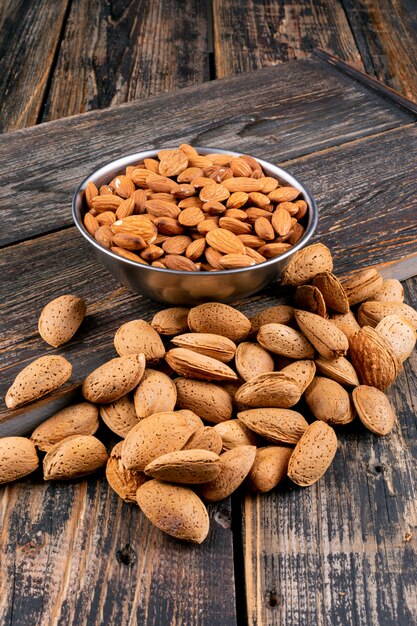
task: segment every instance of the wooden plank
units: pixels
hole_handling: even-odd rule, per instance
[[[363,68],[361,58],[347,18],[339,0],[280,0],[274,2],[270,0],[248,0],[243,10],[241,0],[214,0],[213,5],[216,71],[218,78],[232,76],[241,72],[252,71],[266,66],[306,57],[314,47],[320,46],[332,52],[344,60],[352,63],[359,68]]]
[[[306,489],[285,483],[273,493],[262,497],[247,495],[242,510],[248,615],[249,625],[275,626],[279,624],[319,624],[336,626],[369,624],[386,626],[415,624],[417,619],[417,597],[415,593],[416,567],[417,498],[416,485],[417,424],[415,418],[417,378],[417,354],[415,350],[388,394],[398,414],[398,423],[390,436],[378,438],[357,423],[338,431],[339,449],[333,464],[324,477],[314,486]],[[417,278],[405,283],[406,301],[417,306]]]
[[[49,76],[52,70],[54,57],[58,47],[62,28],[64,24],[69,0],[32,0],[28,3],[24,0],[4,0],[0,5],[0,48],[1,68],[0,91],[0,131],[4,132],[35,124],[40,116]]]
[[[304,60],[261,70],[257,73],[184,89],[176,93],[127,104],[105,111],[88,113],[39,126],[0,137],[0,184],[3,191],[0,200],[3,227],[0,234],[0,246],[71,224],[70,205],[72,193],[86,175],[104,163],[122,155],[157,146],[177,145],[185,140],[197,145],[237,149],[276,162],[280,162],[374,133],[380,132],[406,124],[412,120],[410,116],[340,73],[321,60]],[[22,173],[22,154],[25,154],[25,167]]]
[[[415,2],[411,0],[381,0],[371,3],[364,0],[340,0],[344,7],[367,73],[374,75],[382,82],[386,83],[412,100],[417,101],[417,69],[415,61],[417,57],[417,12]]]
[[[208,80],[209,76],[206,3],[195,0],[132,0],[116,3],[105,0],[73,0],[72,5],[44,113],[42,120],[50,120],[141,98]]]

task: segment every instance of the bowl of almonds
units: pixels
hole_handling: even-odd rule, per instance
[[[81,183],[73,198],[73,216],[77,227],[109,271],[125,286],[152,299],[171,304],[196,304],[214,299],[227,302],[253,294],[280,276],[294,254],[309,241],[317,226],[318,214],[314,199],[303,184],[282,168],[254,157],[230,151],[182,145],[177,148],[146,151],[122,157],[96,170]]]

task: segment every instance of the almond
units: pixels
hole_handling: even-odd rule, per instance
[[[240,157],[237,157],[232,159],[230,163],[230,167],[235,177],[250,177],[252,173],[252,169],[250,165],[245,160]]]
[[[89,234],[94,237],[95,236],[95,232],[99,229],[100,225],[95,217],[90,213],[86,213],[84,216],[84,226]]]
[[[310,486],[319,480],[327,470],[331,464],[337,451],[337,437],[332,427],[325,423],[320,421],[316,421],[311,424],[305,432],[297,444],[291,456],[288,467],[288,477],[295,483],[300,486]]]
[[[302,415],[294,410],[275,408],[257,408],[244,411],[238,413],[238,419],[249,429],[268,440],[277,443],[285,443],[296,444],[308,427],[308,424]]]
[[[168,201],[151,199],[145,202],[145,209],[147,214],[158,217],[167,217],[175,219],[178,218],[181,212],[178,206],[172,201]]]
[[[150,173],[146,170],[145,182],[141,185],[139,180],[137,183],[132,174],[132,179],[137,186],[145,186],[149,187],[153,192],[162,193],[168,193],[176,187],[177,183],[168,177],[159,175],[155,173]]]
[[[6,406],[10,409],[14,409],[22,405],[36,400],[56,389],[65,383],[71,375],[72,370],[72,366],[64,357],[52,355],[47,355],[37,359],[21,370],[8,390],[5,397]]]
[[[119,175],[112,180],[110,184],[116,194],[121,197],[125,199],[130,197],[135,191],[135,187],[131,179],[124,175]]]
[[[189,244],[185,252],[186,257],[193,261],[197,261],[203,254],[206,247],[206,242],[204,238],[196,239]]]
[[[177,398],[177,392],[175,384],[165,373],[151,369],[146,369],[141,381],[140,382],[134,393],[134,406],[137,418],[142,419],[156,413],[166,412],[174,410]]]
[[[47,452],[54,445],[63,439],[73,435],[93,435],[98,429],[99,425],[97,408],[93,405],[85,402],[77,404],[64,408],[38,426],[31,435],[31,439],[37,448],[42,451]]]
[[[298,384],[289,376],[281,372],[271,372],[258,375],[242,385],[237,392],[235,398],[236,401],[252,407],[274,407],[285,408],[290,407],[297,403],[301,396],[301,390]]]
[[[320,356],[315,360],[317,368],[320,373],[344,386],[358,386],[360,383],[356,372],[353,366],[346,358],[342,357],[335,359],[327,359],[321,356]]]
[[[257,236],[265,240],[265,241],[269,241],[274,240],[275,236],[275,232],[269,220],[265,217],[259,217],[255,220],[254,227]]]
[[[245,176],[237,176],[223,181],[222,185],[231,193],[236,192],[242,192],[249,193],[259,191],[261,191],[263,185],[261,179],[256,179]]]
[[[399,315],[404,317],[410,321],[413,325],[414,329],[417,329],[417,311],[407,304],[396,302],[372,301],[362,303],[358,311],[358,321],[361,326],[368,325],[374,327],[383,319],[381,318],[391,315]]]
[[[219,219],[219,227],[227,230],[237,235],[246,234],[251,234],[252,228],[250,224],[246,223],[241,219],[230,216],[224,216]],[[270,226],[269,222],[266,223]]]
[[[368,326],[364,326],[361,330],[352,337],[350,347],[352,363],[357,373],[360,380],[363,384],[381,389],[384,389],[393,383],[397,376],[401,368],[401,362],[394,353],[389,343],[372,328]]]
[[[165,357],[165,348],[159,335],[153,327],[147,322],[143,320],[133,320],[122,325],[117,331],[114,340],[114,345],[117,353],[121,356],[143,353],[147,363],[156,363]]]
[[[223,388],[216,384],[197,380],[192,380],[184,378],[178,378],[174,380],[177,390],[177,403],[179,407],[193,411],[206,421],[212,423],[222,422],[231,418],[232,412],[232,402],[230,396]]]
[[[99,225],[99,226],[106,225],[111,226],[116,220],[116,216],[114,212],[110,211],[106,211],[106,212],[98,214],[96,219]]]
[[[251,489],[260,493],[265,493],[273,489],[286,478],[289,460],[293,451],[293,448],[282,446],[270,446],[257,449],[255,460],[251,469],[248,475],[248,482]]]
[[[223,228],[214,228],[206,233],[206,242],[213,249],[225,254],[245,254],[245,246],[235,234]]]
[[[260,374],[274,371],[274,361],[269,353],[257,343],[243,342],[237,347],[235,359],[236,367],[239,374],[244,381],[247,381]]]
[[[202,333],[212,333],[224,336],[235,342],[244,339],[250,331],[251,325],[249,319],[239,311],[225,304],[213,302],[209,302],[198,306],[191,309],[188,318],[188,323],[189,327],[193,332]]]
[[[178,255],[171,255],[166,256],[164,260],[167,268],[172,270],[179,271],[198,271],[200,268],[189,259],[185,257]]]
[[[229,209],[238,209],[241,207],[245,205],[249,198],[249,194],[242,192],[235,192],[230,195],[228,199],[227,198],[226,207]]]
[[[202,426],[192,435],[183,448],[183,450],[187,450],[202,449],[211,451],[218,455],[219,455],[222,449],[222,439],[219,433],[217,433],[213,427],[207,426]]]
[[[333,272],[333,260],[330,250],[322,244],[318,243],[306,247],[296,252],[292,257],[282,275],[281,284],[284,285],[298,286],[306,283],[313,279],[318,274],[325,272]]]
[[[335,275],[329,272],[326,272],[313,277],[313,286],[317,287],[322,294],[328,308],[343,314],[349,312],[349,301],[341,282],[339,280]]]
[[[91,402],[103,404],[114,402],[131,391],[137,386],[143,375],[145,368],[145,358],[142,353],[133,355],[115,358],[107,362],[89,374],[82,384],[82,392],[85,398]]]
[[[314,377],[316,371],[316,367],[314,361],[310,360],[299,360],[284,367],[280,371],[289,376],[295,381],[300,388],[302,394],[305,391],[312,381]]]
[[[377,270],[371,268],[360,271],[343,282],[342,284],[351,306],[372,298],[372,296],[375,295],[381,291],[383,285],[383,281],[382,277]]]
[[[203,175],[203,171],[201,168],[195,167],[188,167],[180,173],[177,177],[177,181],[180,183],[189,183],[194,179]]]
[[[156,313],[153,318],[151,324],[154,329],[160,334],[165,335],[176,335],[188,331],[188,316],[190,309],[183,307],[174,307],[162,310]]]
[[[292,246],[286,243],[268,243],[258,248],[258,252],[268,259],[283,254],[289,250]]]
[[[99,195],[99,192],[97,187],[93,182],[89,182],[86,187],[85,192],[85,197],[88,208],[91,209],[92,207],[92,201],[94,197]]]
[[[309,312],[314,313],[324,318],[327,318],[327,312],[326,303],[322,293],[316,286],[310,285],[302,285],[297,287],[294,299],[294,303],[297,308],[309,311]]]
[[[165,483],[155,480],[150,480],[137,489],[137,501],[144,515],[160,530],[176,538],[198,544],[202,543],[207,536],[209,529],[209,519],[206,508],[201,500],[191,489]]]
[[[393,429],[396,419],[395,411],[386,395],[378,389],[366,385],[362,385],[355,388],[352,393],[353,401],[360,419],[365,426],[375,434],[383,436],[389,434]]]
[[[199,197],[202,202],[221,202],[227,199],[230,195],[230,191],[222,184],[219,184],[210,179],[210,182],[203,186],[200,192]]]
[[[192,423],[188,417],[177,412],[164,412],[154,414],[141,420],[126,436],[122,450],[121,458],[124,466],[128,469],[142,471],[150,462],[166,453],[179,450],[184,446],[191,436],[200,426]]]
[[[220,474],[220,460],[218,455],[210,451],[199,449],[192,450],[182,450],[169,453],[159,457],[146,466],[144,472],[147,476],[168,482],[190,484],[199,484],[208,482],[215,479]]]
[[[84,300],[74,295],[63,295],[49,302],[43,309],[39,318],[38,327],[39,333],[44,340],[53,347],[57,347],[69,341],[77,331],[84,318],[86,310],[86,306]]]
[[[322,356],[326,358],[337,358],[345,355],[349,347],[349,343],[345,334],[336,326],[330,321],[323,318],[318,315],[309,312],[296,310],[295,315],[296,320],[301,330],[308,339]]]
[[[283,324],[274,323],[270,323],[261,326],[257,335],[257,339],[261,346],[273,353],[291,358],[302,359],[314,358],[314,349],[308,339],[298,331]]]
[[[24,437],[5,437],[0,439],[0,484],[2,484],[17,480],[31,473],[37,469],[39,462],[34,443],[30,440]]]
[[[113,241],[114,246],[123,248],[131,251],[142,250],[146,247],[146,242],[141,236],[128,233],[120,233],[113,236],[112,243]]]
[[[263,184],[262,189],[262,193],[268,194],[272,191],[276,189],[278,186],[278,180],[274,178],[266,176],[262,179]]]
[[[219,501],[231,495],[242,483],[248,474],[253,464],[256,453],[256,446],[239,446],[220,454],[220,473],[217,478],[201,487],[200,493],[206,501]]]
[[[169,177],[176,176],[186,169],[188,166],[188,159],[184,152],[180,150],[170,150],[165,153],[160,160],[159,167],[159,173],[163,176]]]
[[[128,394],[111,403],[100,406],[100,415],[107,427],[112,431],[124,439],[128,433],[134,426],[138,424],[138,418],[136,414],[134,405]]]
[[[221,438],[223,451],[229,450],[238,446],[245,445],[257,445],[258,441],[258,437],[241,422],[235,418],[227,421],[217,424],[212,429],[217,432]]]
[[[260,311],[250,318],[251,324],[251,332],[253,333],[258,332],[261,326],[271,323],[275,323],[287,325],[291,323],[294,318],[294,308],[287,305],[278,305],[269,307]]]
[[[189,425],[194,429],[193,432],[196,432],[196,430],[202,428],[204,424],[201,418],[197,414],[190,410],[186,409],[181,409],[174,412],[185,417]]]
[[[352,311],[348,311],[347,313],[343,314],[331,314],[330,318],[332,323],[336,325],[347,337],[349,342],[354,334],[360,330],[360,326],[357,321]]]
[[[236,345],[229,338],[210,333],[187,333],[182,335],[178,335],[171,340],[176,346],[186,348],[193,351],[216,359],[226,363],[234,358],[236,350]]]
[[[112,450],[106,466],[106,477],[110,486],[117,494],[121,498],[126,502],[131,503],[137,503],[136,496],[137,489],[146,482],[147,478],[142,472],[137,472],[125,469],[121,460],[121,453],[123,442],[120,442],[114,446]]]
[[[385,338],[390,345],[394,353],[401,362],[405,361],[411,354],[415,346],[417,335],[413,325],[408,319],[400,315],[390,315],[383,318],[375,328],[376,332],[381,336]]]
[[[115,212],[120,204],[124,201],[122,198],[116,195],[107,194],[105,195],[99,195],[95,197],[91,200],[91,208],[95,210],[98,213],[102,213],[106,211],[111,211]]]
[[[353,421],[355,414],[348,393],[340,384],[333,380],[320,376],[316,376],[307,389],[305,393],[305,397],[308,405],[315,418],[333,425],[347,424]]]
[[[134,262],[147,265],[147,262],[139,257],[138,255],[130,251],[120,247],[116,246],[112,246],[110,251],[122,257]]]
[[[285,237],[290,231],[292,227],[291,214],[284,208],[277,208],[272,215],[272,226],[278,236]]]
[[[205,380],[235,380],[237,377],[234,371],[222,362],[210,357],[197,353],[185,348],[175,348],[168,351],[165,357],[167,362],[173,370],[182,376]]]
[[[142,237],[148,245],[154,242],[157,236],[157,229],[147,216],[143,215],[132,215],[119,220],[118,220],[110,227],[113,234],[127,233]]]
[[[383,279],[382,289],[376,294],[372,298],[373,301],[388,302],[397,302],[402,303],[404,300],[404,291],[402,285],[400,281],[395,279]]]
[[[104,247],[108,249],[112,247],[113,232],[108,224],[103,226],[101,226],[95,231],[94,236],[97,242]]]
[[[279,203],[288,201],[292,201],[296,199],[300,195],[300,191],[294,187],[288,186],[283,186],[273,191],[268,194],[269,199],[273,202]]]
[[[106,464],[108,457],[105,447],[96,437],[85,435],[76,435],[65,438],[51,447],[45,456],[43,462],[43,466],[44,480],[68,480],[88,475],[98,470]]]

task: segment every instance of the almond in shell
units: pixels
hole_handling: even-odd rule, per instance
[[[287,408],[293,406],[299,401],[302,394],[301,388],[295,380],[290,376],[282,372],[272,372],[258,375],[242,385],[237,392],[235,396],[235,401],[251,407],[272,407]]]
[[[139,487],[136,494],[138,505],[146,517],[160,530],[178,539],[198,544],[202,543],[207,536],[209,529],[209,519],[207,511],[202,501],[191,489],[181,486],[174,485],[156,480],[151,480]]]
[[[178,378],[174,380],[177,390],[177,405],[181,408],[193,411],[206,421],[215,424],[230,419],[232,415],[232,399],[225,389],[220,386],[213,383],[183,378]]]
[[[225,363],[233,359],[235,355],[236,349],[235,343],[226,337],[210,333],[187,333],[179,335],[172,339],[173,344],[179,347],[186,348],[193,351],[213,358]]]
[[[126,502],[131,503],[136,503],[136,492],[139,487],[146,482],[147,478],[142,472],[137,472],[126,469],[121,460],[121,451],[123,442],[120,442],[114,446],[112,450],[106,466],[106,477],[110,486],[117,494],[121,498]]]
[[[185,450],[190,450],[199,449],[211,451],[218,455],[219,455],[222,449],[222,439],[219,433],[217,433],[213,427],[207,426],[202,426],[192,435],[183,448]]]
[[[319,480],[327,470],[331,464],[337,451],[337,438],[333,428],[324,422],[320,421],[315,421],[307,429],[297,444],[290,458],[288,468],[288,477],[295,483],[300,486],[310,486]]]
[[[2,484],[17,480],[31,473],[37,469],[39,462],[34,443],[31,440],[24,437],[5,437],[0,439],[0,484]]]
[[[257,445],[259,438],[241,422],[236,419],[232,419],[218,424],[213,427],[213,430],[217,432],[221,436],[222,442],[222,447],[223,451],[232,449],[232,448],[243,445]]]
[[[82,393],[87,400],[94,403],[107,404],[117,400],[131,391],[137,386],[142,377],[145,370],[145,358],[143,354],[136,354],[112,359],[89,374],[82,384]]]
[[[138,418],[136,414],[134,404],[129,395],[127,394],[111,403],[102,405],[100,407],[100,416],[111,431],[123,438],[125,438],[128,433],[138,422]]]
[[[37,448],[42,451],[46,452],[55,444],[67,437],[78,434],[85,435],[92,435],[97,431],[99,426],[98,415],[98,408],[89,403],[85,402],[66,407],[61,410],[38,426],[31,435],[31,439]]]
[[[386,339],[390,345],[395,355],[399,358],[401,362],[405,361],[411,354],[415,346],[417,335],[413,325],[409,320],[402,316],[398,315],[390,315],[383,318],[382,319],[375,328],[376,332]]]
[[[307,359],[305,360],[299,360],[289,364],[281,369],[280,371],[289,376],[297,383],[300,388],[302,394],[313,380],[316,370],[316,366],[313,360]]]
[[[382,289],[378,293],[374,295],[372,299],[373,301],[388,302],[397,302],[402,303],[404,300],[404,290],[402,285],[400,281],[396,279],[383,279]]]
[[[273,489],[286,478],[289,460],[293,451],[291,447],[280,446],[270,446],[257,449],[255,460],[247,478],[249,486],[252,490],[261,493],[269,492]]]
[[[297,286],[305,284],[314,278],[318,274],[325,272],[333,272],[333,260],[330,250],[322,244],[318,243],[306,247],[296,252],[293,256],[282,274],[281,283],[283,285]]]
[[[241,378],[245,381],[249,380],[260,374],[274,371],[274,361],[268,351],[256,343],[246,342],[241,342],[237,348],[235,358],[236,368]]]
[[[151,323],[152,327],[160,334],[165,335],[175,335],[189,331],[188,322],[188,316],[190,309],[183,307],[172,307],[158,312],[154,316]]]
[[[257,339],[260,345],[269,351],[279,355],[295,359],[309,359],[314,357],[314,347],[302,333],[292,328],[282,324],[271,323],[262,326],[258,332]]]
[[[220,459],[218,455],[207,450],[200,449],[184,450],[184,449],[163,455],[154,460],[145,467],[144,473],[150,477],[168,482],[184,484],[200,484],[208,482],[215,479],[220,474]]]
[[[138,419],[142,419],[156,413],[170,411],[174,410],[177,398],[177,392],[175,384],[165,373],[151,369],[146,369],[142,379],[139,384],[134,393],[134,408]]]
[[[330,321],[325,319],[318,315],[309,312],[296,310],[295,315],[296,320],[301,330],[307,338],[320,354],[326,358],[337,358],[345,355],[349,347],[349,343],[345,334],[335,325]]]
[[[39,333],[46,342],[53,347],[57,347],[69,341],[77,331],[84,318],[86,310],[86,306],[84,300],[74,295],[63,295],[49,302],[43,309],[39,318],[38,327]]]
[[[149,364],[156,363],[162,359],[165,355],[165,348],[159,335],[153,327],[147,322],[143,320],[133,320],[122,325],[117,331],[114,340],[115,349],[120,356],[124,356],[141,353],[145,355],[146,362]]]
[[[204,380],[236,380],[237,376],[233,370],[225,364],[218,360],[192,351],[185,348],[175,348],[168,351],[165,358],[169,366],[178,374],[185,377]]]
[[[243,314],[234,308],[222,303],[210,302],[198,306],[191,309],[188,318],[188,324],[191,331],[199,333],[214,333],[228,338],[234,342],[244,339],[250,331],[251,327],[250,320]]]
[[[44,480],[68,480],[84,476],[94,472],[106,465],[108,457],[105,447],[96,437],[84,435],[75,435],[62,440],[50,448],[43,460]]]
[[[353,402],[359,417],[362,422],[369,430],[378,435],[384,436],[390,433],[394,426],[396,420],[396,416],[393,408],[387,396],[380,390],[370,386],[362,385],[355,388],[352,393]]]
[[[327,312],[326,303],[322,293],[315,285],[302,285],[297,287],[294,299],[294,303],[296,307],[316,314],[324,318],[327,318]]]
[[[347,313],[343,314],[335,313],[330,315],[330,319],[347,337],[349,342],[354,334],[360,330],[360,326],[357,321],[353,312],[349,310]]]
[[[327,359],[321,356],[319,356],[315,361],[318,372],[344,386],[355,387],[360,384],[357,374],[352,364],[344,357],[340,357],[336,359]]]
[[[219,501],[231,495],[242,483],[248,474],[255,460],[256,450],[256,446],[239,446],[220,454],[220,473],[217,478],[201,487],[200,492],[201,496],[207,501]]]
[[[391,302],[369,301],[362,303],[358,310],[358,321],[361,326],[369,326],[376,327],[379,322],[385,317],[391,315],[399,315],[404,317],[410,321],[413,325],[414,329],[417,329],[417,311],[407,304],[396,302]]]
[[[384,389],[393,383],[401,369],[401,362],[394,353],[389,343],[373,328],[365,325],[361,330],[352,337],[350,348],[351,359],[354,367],[362,384],[378,388],[379,389]]]
[[[356,273],[341,283],[348,298],[350,305],[354,305],[364,301],[372,299],[373,296],[380,292],[383,286],[383,278],[376,269],[369,268]]]
[[[347,424],[353,421],[355,417],[355,412],[348,393],[340,384],[333,380],[320,376],[316,376],[305,392],[305,397],[309,408],[316,419],[323,421],[332,425],[342,425]]]
[[[64,384],[68,379],[72,372],[72,366],[64,357],[55,355],[47,355],[37,359],[21,370],[8,390],[5,397],[6,406],[10,409],[14,409],[20,406],[36,400],[44,396]]]
[[[268,440],[274,443],[281,443],[296,444],[309,425],[304,417],[298,412],[290,409],[270,408],[258,408],[244,411],[238,413],[238,419],[249,429]]]
[[[314,277],[312,284],[318,288],[322,294],[327,307],[335,311],[343,314],[349,312],[349,300],[341,282],[339,280],[335,275],[329,272],[325,272]]]
[[[289,325],[294,318],[294,308],[287,305],[277,305],[272,307],[269,307],[257,313],[250,318],[251,326],[251,333],[257,333],[261,326],[272,323],[276,323],[280,324]]]

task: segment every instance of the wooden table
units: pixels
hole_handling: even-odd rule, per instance
[[[318,43],[416,99],[415,40],[412,36],[413,15],[405,4],[379,2],[378,7],[355,1],[248,3],[244,13],[239,1],[213,2],[213,13],[200,1],[113,2],[77,0],[4,2],[0,7],[1,47],[5,80],[1,83],[3,131],[9,131],[88,110],[140,99],[125,106],[37,126],[0,137],[2,309],[1,396],[21,366],[48,351],[36,332],[36,318],[44,303],[62,293],[75,291],[88,300],[89,314],[78,338],[60,351],[75,363],[74,382],[112,355],[112,335],[120,322],[140,316],[150,319],[157,306],[121,288],[96,261],[71,224],[69,201],[76,183],[89,171],[114,156],[147,147],[173,145],[181,141],[241,150],[282,164],[312,187],[322,212],[317,238],[332,246],[339,274],[376,262],[386,274],[415,275],[417,168],[412,156],[417,147],[415,117],[331,68],[322,60],[299,60],[226,81],[200,83],[304,56]],[[122,503],[103,480],[95,477],[69,484],[43,484],[41,474],[0,489],[2,548],[0,571],[0,624],[112,624],[199,625],[272,624],[317,625],[351,624],[412,625],[417,619],[415,549],[417,518],[415,491],[417,357],[415,352],[389,394],[400,420],[391,437],[378,439],[356,424],[340,433],[340,448],[332,468],[320,482],[308,490],[285,486],[262,498],[241,493],[210,508],[211,532],[201,548],[181,544],[151,528],[138,509]],[[281,295],[273,285],[262,294],[236,305],[247,314],[277,301]],[[11,417],[1,409],[0,427],[25,429],[24,412]],[[407,302],[417,305],[417,279],[411,278],[404,282]],[[192,84],[197,85],[172,94],[154,95]]]

